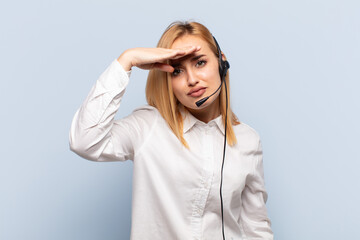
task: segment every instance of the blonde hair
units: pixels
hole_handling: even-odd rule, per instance
[[[158,110],[176,136],[186,148],[190,148],[189,147],[183,136],[183,120],[180,111],[181,103],[176,98],[172,90],[171,75],[165,72],[155,69],[151,69],[147,78],[146,93],[146,97],[148,104],[158,109]],[[219,53],[211,33],[204,25],[196,22],[172,22],[165,31],[158,42],[157,47],[166,48],[171,48],[171,47],[175,40],[185,35],[191,35],[199,37],[203,40],[208,43],[210,48],[215,55],[219,58]],[[236,145],[237,140],[232,127],[234,125],[240,124],[236,116],[232,111],[230,107],[230,97],[229,72],[225,78],[227,89],[228,100],[227,119],[227,141],[230,146]],[[225,88],[223,86],[219,95],[220,107],[220,112],[222,116],[223,125],[225,126],[226,98]]]

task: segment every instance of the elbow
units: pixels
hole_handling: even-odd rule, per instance
[[[84,144],[81,144],[81,141],[73,139],[70,135],[69,143],[69,147],[71,151],[82,157],[85,157],[87,152],[85,147]]]
[[[81,141],[74,141],[74,140],[70,138],[69,143],[69,147],[71,151],[77,154],[82,156],[83,155],[86,153],[86,149],[85,148],[80,142]]]
[[[88,159],[86,160],[97,161],[96,158],[95,156],[94,158],[94,153],[90,150],[92,149],[88,147],[85,141],[80,138],[76,138],[75,136],[70,133],[69,140],[69,146],[70,150],[78,155],[83,158]]]
[[[93,138],[87,129],[83,128],[78,119],[79,110],[78,110],[75,115],[71,124],[70,130],[69,133],[69,144],[70,150],[78,155],[83,158],[93,161],[97,161],[98,157],[97,156],[96,150],[93,148],[94,144],[91,140]]]
[[[91,152],[91,151],[82,144],[76,143],[75,145],[74,142],[69,142],[69,144],[70,150],[78,155],[83,158],[92,161],[98,161],[98,160]]]

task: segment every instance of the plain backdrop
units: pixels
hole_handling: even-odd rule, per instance
[[[72,118],[97,79],[107,66],[125,50],[132,47],[154,47],[166,27],[175,20],[196,20],[206,25],[215,36],[230,63],[231,93],[232,106],[240,120],[255,128],[262,138],[266,186],[269,195],[267,206],[276,240],[325,240],[356,239],[360,222],[360,199],[358,173],[360,169],[359,140],[360,104],[360,2],[356,0],[269,0],[227,1],[192,0],[174,1],[165,0],[143,1],[88,0],[30,1],[21,0],[0,2],[0,71],[1,76],[0,109],[1,119],[0,158],[0,240],[121,240],[129,239],[131,216],[132,162],[99,163],[84,160],[69,150],[68,135]],[[146,103],[144,94],[147,72],[134,68],[118,117],[126,116],[135,108]]]

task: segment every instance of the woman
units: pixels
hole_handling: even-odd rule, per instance
[[[74,116],[70,132],[70,146],[72,151],[87,159],[95,161],[118,161],[133,160],[133,178],[132,219],[131,239],[178,239],[182,240],[195,239],[273,239],[265,204],[267,196],[264,186],[261,143],[258,134],[246,124],[239,122],[226,103],[226,98],[230,91],[221,86],[221,91],[216,91],[222,82],[219,72],[219,62],[226,60],[208,29],[204,26],[195,22],[186,23],[176,22],[167,27],[156,48],[136,48],[127,50],[114,60],[97,81],[83,104]],[[114,116],[118,109],[126,87],[128,83],[131,70],[133,66],[150,70],[146,88],[147,105],[137,109],[129,116],[119,120],[114,120]],[[223,142],[225,136],[227,140],[226,156],[222,176]],[[215,93],[199,107],[195,103],[211,94]],[[229,86],[229,73],[224,80]],[[222,196],[218,195],[222,186]]]

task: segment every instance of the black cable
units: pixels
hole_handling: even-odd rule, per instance
[[[225,85],[226,103],[225,120],[225,127],[224,140],[223,157],[222,165],[221,170],[221,175],[220,190],[221,208],[222,227],[222,230],[223,240],[225,240],[224,225],[223,208],[222,190],[223,172],[224,163],[225,157],[227,134],[227,118],[228,100],[227,91],[227,87],[225,79],[224,78]]]

